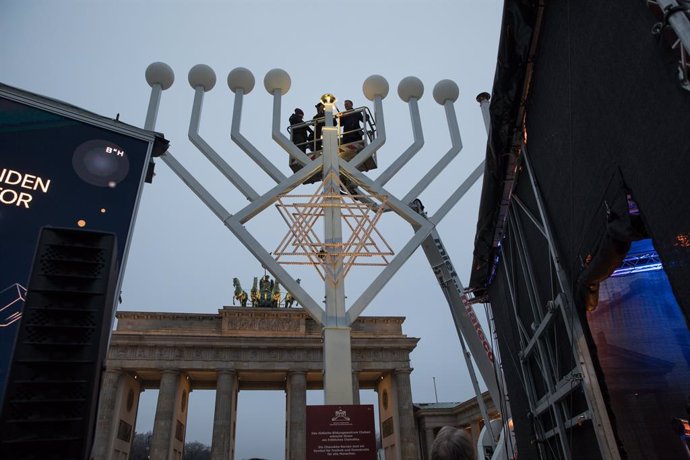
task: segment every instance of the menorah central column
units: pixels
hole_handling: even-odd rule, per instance
[[[325,208],[324,219],[324,231],[325,253],[322,261],[326,267],[325,288],[326,310],[326,324],[323,329],[324,349],[324,382],[325,404],[352,404],[353,400],[350,336],[350,327],[345,318],[346,313],[343,262],[339,158],[338,153],[338,128],[333,126],[333,100],[325,96],[321,99],[325,104],[325,125],[322,130],[323,140],[323,188]]]

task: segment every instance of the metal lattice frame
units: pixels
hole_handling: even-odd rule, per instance
[[[336,277],[328,269],[326,262],[326,252],[343,258],[343,271],[338,275],[344,278],[353,266],[386,266],[394,252],[376,226],[386,208],[387,197],[351,193],[337,176],[332,171],[324,181],[334,181],[340,188],[340,192],[336,194],[324,193],[323,184],[311,195],[295,195],[287,194],[279,197],[275,206],[288,226],[289,230],[273,253],[277,262],[284,265],[313,265],[323,280],[329,275],[332,281],[337,281]],[[344,241],[329,243],[323,242],[314,226],[321,221],[325,215],[325,209],[336,206],[341,209],[341,216],[349,231],[349,237]]]
[[[538,447],[543,458],[571,458],[570,429],[583,423],[592,423],[602,455],[607,459],[620,459],[619,452],[579,319],[575,313],[570,287],[556,249],[537,183],[530,165],[526,149],[523,144],[520,157],[525,167],[533,197],[538,209],[535,214],[515,192],[511,198],[507,226],[513,250],[508,252],[502,245],[501,262],[506,277],[513,317],[518,328],[520,349],[518,353],[522,384],[527,396]],[[555,276],[551,283],[552,296],[547,299],[541,298],[537,280],[534,271],[533,253],[528,249],[524,224],[530,225],[543,237],[548,248],[551,271]],[[575,391],[583,391],[588,408],[575,414],[568,398]],[[569,363],[558,362],[557,350],[563,347],[563,340],[567,340],[573,354]],[[519,298],[518,287],[527,293],[527,299]],[[529,311],[520,310],[519,305],[529,304]],[[519,272],[521,277],[513,276]]]

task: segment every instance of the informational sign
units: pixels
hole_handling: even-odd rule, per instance
[[[154,140],[154,134],[51,100],[0,85],[0,397],[3,393],[15,337],[26,293],[26,286],[40,229],[45,225],[111,232],[117,236],[119,270],[123,267],[138,198]]]
[[[321,405],[317,406],[307,406],[306,420],[307,454],[307,460],[316,460],[342,458],[357,460],[377,460],[376,449],[374,410],[373,405]]]

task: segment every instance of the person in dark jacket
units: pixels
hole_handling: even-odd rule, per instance
[[[320,102],[315,105],[317,112],[313,117],[314,123],[314,143],[313,152],[320,151],[322,148],[322,130],[325,125],[325,108],[324,103]],[[334,117],[331,124],[336,127],[336,121]]]
[[[320,102],[315,105],[317,112],[313,117],[314,123],[314,144],[312,149],[313,153],[322,149],[322,143],[321,139],[322,135],[322,129],[325,125],[325,107],[323,103]]]
[[[291,135],[292,141],[301,151],[306,152],[307,146],[311,145],[310,141],[313,136],[313,132],[308,125],[296,126],[303,123],[304,112],[299,108],[295,108],[294,113],[290,116],[289,120],[291,128]]]
[[[361,112],[353,112],[353,104],[351,100],[344,100],[345,108],[345,112],[340,113],[340,122],[343,134],[341,140],[341,144],[347,144],[352,142],[356,142],[362,139],[362,133],[361,124],[365,121]]]

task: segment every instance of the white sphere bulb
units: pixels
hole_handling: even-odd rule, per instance
[[[366,98],[373,101],[377,96],[381,97],[382,99],[386,97],[388,93],[389,89],[389,85],[385,78],[379,75],[372,75],[366,79],[363,85],[363,92]]]
[[[238,89],[243,91],[244,94],[249,94],[253,90],[255,83],[255,79],[251,71],[243,67],[237,67],[228,74],[227,81],[228,86],[234,94]]]
[[[216,80],[216,75],[212,68],[204,64],[197,64],[189,70],[188,79],[190,86],[195,89],[200,86],[202,87],[205,92],[210,91],[215,86]]]
[[[433,92],[433,96],[435,100],[438,104],[443,105],[448,101],[455,102],[459,95],[459,89],[456,83],[451,80],[445,79],[438,82],[434,87]]]
[[[281,95],[285,95],[289,90],[291,86],[291,79],[288,73],[282,69],[276,68],[271,70],[265,75],[264,82],[265,89],[271,94],[274,94],[275,90],[280,91]]]
[[[165,63],[161,62],[154,62],[148,66],[145,72],[145,77],[148,84],[152,87],[159,84],[164,91],[173,85],[174,79],[174,73],[171,67]]]
[[[424,86],[420,79],[416,77],[412,76],[408,76],[401,80],[398,86],[398,95],[404,102],[408,102],[412,98],[419,100],[422,96],[424,92]]]

